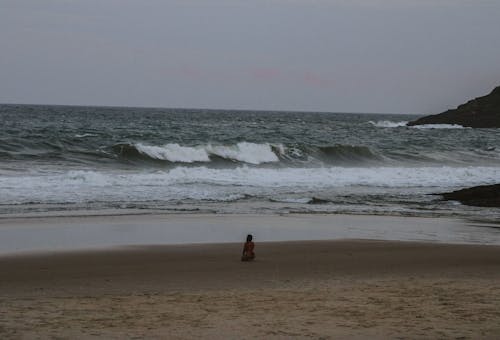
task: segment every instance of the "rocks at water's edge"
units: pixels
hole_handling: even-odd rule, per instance
[[[498,86],[488,95],[471,100],[466,103],[461,105],[454,109],[435,115],[426,116],[418,119],[407,124],[409,126],[428,124],[457,124],[465,127],[482,128],[500,128],[500,86]]]
[[[448,193],[441,194],[445,200],[453,200],[461,202],[462,204],[474,206],[487,207],[500,207],[500,184],[496,184],[494,185],[490,185],[478,186],[470,188],[460,190]]]
[[[315,197],[314,197],[306,203],[311,204],[324,204],[331,203],[331,201],[329,200],[319,198]]]

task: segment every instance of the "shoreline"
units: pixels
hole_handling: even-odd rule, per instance
[[[0,218],[0,254],[20,253],[93,249],[108,249],[125,246],[138,246],[184,244],[207,244],[241,242],[249,232],[254,235],[256,242],[354,239],[400,241],[427,242],[458,244],[485,244],[500,245],[499,223],[467,220],[456,218],[410,217],[370,215],[312,214],[261,215],[255,214],[155,214],[144,215],[99,215],[26,218]]]
[[[47,337],[98,338],[163,338],[167,335],[179,339],[198,337],[213,339],[223,337],[260,338],[395,338],[403,336],[413,338],[497,338],[500,334],[500,246],[469,245],[363,240],[337,240],[328,241],[256,242],[256,260],[247,264],[240,261],[241,243],[153,246],[138,246],[116,249],[8,256],[0,256],[0,301],[2,308],[0,322],[0,336],[7,338]]]

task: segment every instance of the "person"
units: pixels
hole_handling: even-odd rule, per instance
[[[242,254],[241,261],[250,261],[254,260],[255,256],[254,249],[254,243],[252,242],[253,236],[249,234],[248,236],[247,234],[246,242],[244,245]]]

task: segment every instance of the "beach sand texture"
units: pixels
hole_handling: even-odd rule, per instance
[[[9,339],[48,338],[245,338],[449,338],[494,339],[500,336],[500,246],[455,245],[401,242],[344,240],[256,243],[257,260],[250,263],[239,262],[241,244],[226,244],[128,247],[103,251],[69,252],[6,256],[0,257],[0,337]]]

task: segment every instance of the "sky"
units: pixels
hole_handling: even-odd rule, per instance
[[[98,105],[194,108],[426,114],[442,112],[475,97],[487,94],[500,83],[500,0],[135,0],[0,0],[0,103]]]

